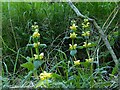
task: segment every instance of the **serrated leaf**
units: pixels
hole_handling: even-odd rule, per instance
[[[71,56],[74,56],[77,52],[77,50],[71,50],[70,53]]]
[[[33,70],[34,68],[34,66],[32,62],[27,62],[23,64],[20,65],[23,67],[28,69],[29,70]]]
[[[39,61],[41,60],[37,61],[32,62],[34,63],[34,66],[37,70],[43,63],[43,61]]]

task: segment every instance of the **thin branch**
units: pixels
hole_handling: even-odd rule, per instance
[[[82,18],[86,18],[93,23],[93,24],[100,34],[101,37],[104,42],[112,57],[116,65],[118,66],[118,61],[116,56],[108,40],[101,27],[99,26],[98,25],[95,20],[85,16],[82,14],[80,12],[74,5],[71,1],[72,0],[68,0],[68,3],[70,6],[74,11],[77,15],[78,17]]]

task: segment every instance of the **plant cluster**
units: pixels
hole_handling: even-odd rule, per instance
[[[101,69],[100,71],[98,67],[96,70],[93,69],[94,65],[93,65],[94,63],[97,64],[94,57],[91,52],[92,52],[92,47],[94,50],[95,44],[90,39],[91,34],[90,27],[90,22],[87,20],[89,19],[84,19],[84,20],[81,26],[82,26],[82,31],[83,32],[79,33],[78,26],[76,25],[76,21],[74,20],[71,21],[70,32],[69,36],[70,35],[67,39],[71,39],[71,44],[69,44],[69,48],[70,54],[71,55],[69,59],[66,57],[65,59],[69,62],[63,61],[65,66],[65,71],[66,75],[64,76],[61,74],[60,76],[57,72],[55,73],[50,73],[45,71],[43,67],[44,67],[44,61],[45,63],[44,56],[44,52],[40,53],[40,48],[42,47],[46,47],[46,44],[41,44],[40,41],[40,35],[38,27],[39,26],[35,23],[36,24],[32,25],[32,29],[33,33],[30,40],[32,40],[33,44],[30,43],[26,46],[28,47],[32,48],[31,49],[32,58],[29,57],[25,58],[29,61],[28,62],[21,65],[21,66],[26,68],[28,69],[30,74],[29,77],[31,77],[33,72],[34,78],[38,79],[37,80],[37,84],[36,82],[35,87],[71,87],[86,88],[90,87],[91,88],[95,87],[99,87],[99,84],[95,84],[100,80],[102,80],[103,77],[100,76],[100,73],[105,70]],[[87,56],[88,57],[84,60],[77,59],[76,54],[77,56],[78,49],[82,49],[86,50]],[[77,44],[75,39],[80,38],[78,37],[82,37],[84,41],[81,43],[84,43],[80,46]],[[33,55],[33,51],[32,47],[33,48],[35,49],[35,53]],[[112,82],[105,82],[104,80],[102,81],[109,84]],[[57,65],[55,68],[59,70]],[[39,72],[41,72],[39,76],[38,75]],[[66,54],[62,51],[62,53]],[[88,82],[87,84],[86,86],[86,82]],[[23,84],[25,82],[24,80]],[[57,64],[59,64],[58,62]],[[78,36],[79,35],[81,36]]]

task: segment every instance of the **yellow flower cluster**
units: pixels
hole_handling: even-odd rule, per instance
[[[70,43],[69,45],[69,49],[71,50],[75,50],[77,46],[77,44],[71,45]]]
[[[72,44],[69,44],[69,49],[72,53],[72,50],[76,50],[77,46],[78,45],[73,43],[76,42],[74,40],[77,36],[77,34],[75,33],[77,29],[77,27],[79,26],[75,25],[75,20],[70,21],[72,22],[72,26],[70,26],[70,28],[72,31],[72,33],[70,33],[70,37],[72,40]],[[80,65],[80,60],[78,60],[74,59],[77,61],[74,61],[74,65],[77,66],[75,65]],[[70,53],[73,57],[75,54],[72,55],[71,53]]]
[[[84,42],[84,43],[83,47],[88,48],[86,47],[91,47],[92,44],[90,43]]]
[[[36,49],[40,44],[40,42],[35,43],[33,44]]]
[[[93,58],[88,58],[90,59],[85,59],[87,63],[88,62],[90,63],[93,62]]]
[[[75,66],[80,65],[80,60],[76,60],[78,61],[74,61],[74,64]]]
[[[83,21],[82,26],[84,28],[88,28],[90,23],[89,24],[88,19],[84,19],[84,23]]]
[[[71,27],[70,25],[70,29],[74,31],[76,31],[78,26],[77,27],[74,23]]]
[[[32,30],[36,31],[40,31],[38,29],[38,25],[32,25]]]
[[[83,36],[90,36],[90,31],[86,31],[85,33],[83,30],[82,35]]]
[[[41,76],[39,76],[41,80],[45,80],[52,77],[52,73],[47,73],[45,70],[44,72],[39,75]]]
[[[38,31],[35,31],[32,36],[33,38],[37,38],[40,37],[40,33],[39,35]]]
[[[75,39],[77,35],[74,31],[73,33],[70,33],[70,37],[71,39]]]
[[[39,55],[34,54],[35,59],[41,59],[39,60],[43,59],[44,55],[44,53],[42,53]]]

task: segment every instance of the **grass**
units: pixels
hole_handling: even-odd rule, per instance
[[[75,19],[77,23],[79,32],[77,33],[80,35],[82,31],[81,27],[82,19],[78,18],[72,10],[67,3],[23,3],[25,2],[17,3],[10,3],[2,3],[2,8],[3,32],[2,38],[3,46],[3,69],[2,73],[3,79],[3,87],[11,87],[18,86],[23,87],[27,86],[30,87],[31,85],[34,87],[36,86],[52,88],[95,88],[114,88],[118,87],[117,82],[118,73],[112,73],[112,68],[114,68],[114,64],[111,58],[109,53],[102,42],[95,47],[90,49],[91,53],[93,53],[94,58],[99,61],[93,67],[93,71],[91,74],[89,71],[89,65],[83,62],[87,58],[87,54],[85,49],[79,50],[77,51],[76,58],[81,60],[81,65],[76,67],[74,65],[73,58],[69,52],[69,45],[72,40],[63,38],[69,36],[69,32],[70,20]],[[35,21],[37,22],[40,30],[39,31],[41,35],[39,42],[47,44],[47,48],[42,48],[38,51],[45,53],[45,57],[43,63],[39,66],[43,68],[37,68],[37,72],[38,76],[43,70],[47,72],[54,73],[53,79],[47,80],[43,82],[34,76],[33,74],[36,70],[28,70],[20,66],[27,61],[26,56],[32,57],[35,50],[28,47],[27,48],[27,44],[33,43],[30,37],[33,33],[31,27]],[[101,27],[106,21],[109,16],[113,10],[117,5],[116,3],[74,3],[81,12],[87,16],[94,18],[98,22]],[[119,17],[118,13],[117,15],[109,27],[106,34],[109,36],[113,36],[115,38],[108,38],[112,46],[114,46],[119,34],[114,34],[109,32],[117,32],[118,30],[117,25]],[[99,38],[98,32],[92,26],[90,30],[94,33],[89,40],[97,43]],[[74,41],[80,46],[83,44],[84,39],[80,37],[80,39]],[[110,23],[108,21],[105,27]],[[119,49],[115,52],[119,53]],[[37,66],[37,61],[34,65]],[[93,83],[92,78],[95,78]],[[96,49],[98,51],[93,51]],[[120,57],[118,54],[118,58]],[[111,18],[108,19],[111,20]]]

